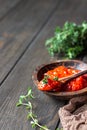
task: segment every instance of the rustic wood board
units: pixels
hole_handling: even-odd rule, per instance
[[[11,73],[11,69],[13,66],[16,70],[16,64],[17,60],[21,59],[21,57],[25,51],[26,51],[28,46],[35,38],[39,32],[44,26],[46,21],[48,20],[48,16],[50,17],[51,14],[54,9],[55,6],[56,8],[56,2],[55,4],[52,0],[47,2],[45,1],[42,3],[36,3],[36,5],[32,5],[32,7],[29,11],[25,11],[25,14],[29,12],[31,19],[30,26],[27,20],[23,21],[23,26],[20,26],[20,27],[13,21],[20,16],[22,12],[18,14],[18,10],[15,10],[13,16],[13,12],[10,13],[4,20],[4,21],[1,21],[0,25],[1,29],[0,31],[1,35],[4,31],[4,37],[6,37],[5,41],[1,47],[0,50],[0,61],[2,61],[1,64],[0,69],[1,77],[1,81],[3,81],[2,78],[3,79],[9,71],[9,69]],[[13,129],[23,130],[21,129],[25,130],[32,129],[29,123],[26,119],[26,110],[24,113],[23,109],[17,109],[16,106],[15,106],[19,96],[21,93],[26,92],[27,88],[27,87],[31,81],[31,72],[28,71],[27,70],[32,70],[28,68],[31,67],[32,65],[32,61],[34,57],[32,59],[33,49],[31,54],[30,52],[31,48],[31,45],[30,47],[29,54],[27,55],[29,59],[27,59],[28,64],[30,64],[28,67],[25,71],[25,67],[21,66],[24,67],[20,69],[22,69],[24,68],[25,72],[18,70],[20,72],[15,73],[16,74],[20,73],[18,74],[20,75],[15,75],[14,76],[14,71],[12,75],[9,74],[4,80],[5,81],[0,83],[2,83],[2,84],[0,88],[0,94],[1,92],[0,99],[0,127],[2,130],[4,129],[15,130]],[[32,11],[37,10],[38,17],[34,19],[34,12]],[[44,9],[44,11],[40,12],[39,13],[39,8]],[[15,80],[15,85],[11,79]],[[28,32],[25,32],[26,30],[28,31],[29,28],[30,33]],[[15,14],[16,12],[18,16],[15,16]],[[28,3],[26,3],[28,9]],[[12,16],[10,21],[10,15]],[[5,26],[5,20],[7,23]],[[27,65],[25,61],[23,63]],[[16,79],[16,77],[18,82],[17,84]],[[21,15],[22,21],[23,19]],[[22,76],[21,74],[23,74],[23,78]],[[35,60],[34,65],[36,62]],[[27,78],[28,76],[30,79]],[[29,80],[26,81],[26,79],[27,79]],[[44,20],[42,18],[43,16]],[[8,31],[9,33],[9,34],[7,33]],[[27,33],[28,33],[30,34],[28,35]],[[23,2],[22,5],[23,7]],[[32,14],[33,12],[33,15],[30,14]],[[20,25],[20,20],[19,23]],[[19,28],[17,29],[18,26]],[[18,38],[17,40],[15,39]],[[24,76],[26,75],[27,77]],[[10,80],[8,79],[11,78]],[[25,37],[24,35],[25,33]],[[31,65],[30,63],[31,61]],[[25,83],[24,82],[25,79]]]
[[[0,0],[0,21],[5,18],[5,17],[8,13],[14,9],[15,9],[15,8],[19,3],[20,5],[21,0],[17,0],[11,1],[13,0],[6,0],[8,1],[4,0]]]
[[[31,77],[34,69],[39,65],[45,63],[50,62],[50,57],[48,54],[46,49],[45,48],[44,43],[47,38],[53,35],[53,31],[56,26],[57,25],[61,25],[61,27],[66,20],[80,22],[84,19],[86,19],[86,12],[85,14],[82,7],[86,8],[86,0],[80,1],[82,0],[72,1],[74,2],[71,1],[69,5],[67,3],[70,1],[66,0],[66,2],[61,3],[59,7],[60,8],[56,8],[55,11],[52,16],[47,22],[48,23],[44,25],[44,28],[40,29],[40,31],[36,37],[33,40],[31,44],[26,50],[20,58],[20,59],[15,66],[13,66],[16,58],[17,61],[17,57],[16,57],[11,59],[13,60],[11,61],[8,57],[8,62],[3,62],[6,63],[10,63],[7,65],[9,65],[14,67],[5,80],[1,86],[0,91],[0,118],[0,126],[1,130],[8,130],[6,129],[13,130],[32,130],[32,129],[29,123],[26,118],[27,112],[24,108],[16,108],[16,102],[18,101],[18,97],[22,94],[25,94],[27,91],[28,86],[32,86],[33,91],[36,98],[35,99],[32,103],[33,103],[33,108],[35,113],[37,114],[39,122],[48,126],[51,130],[55,130],[59,123],[58,109],[66,103],[55,98],[51,97],[37,90],[36,86],[33,85],[32,79]],[[76,19],[76,18],[78,14],[79,18]],[[9,53],[9,57],[12,54],[12,53]],[[18,53],[14,53],[17,56],[18,56]],[[10,49],[15,50],[11,48],[15,45],[13,45]],[[5,72],[5,76],[6,75],[7,69]],[[81,6],[83,7],[79,6],[79,1]],[[78,10],[75,10],[75,6],[76,8]],[[35,32],[31,32],[32,34]],[[23,48],[23,44],[19,44],[22,45]],[[18,46],[17,49],[19,50]],[[18,31],[21,32],[21,31],[22,30]],[[7,54],[6,52],[5,56]],[[15,38],[16,34],[14,37]],[[72,13],[72,17],[71,15]],[[81,17],[80,15],[81,13]],[[10,48],[10,44],[9,47]],[[55,125],[55,129],[54,127]]]
[[[52,13],[55,9],[57,2],[57,0],[55,0],[55,4],[53,0],[47,0],[49,1],[43,0],[45,1],[38,0],[38,2],[34,0],[28,0],[24,1],[22,0],[15,8],[15,9],[8,13],[4,19],[0,22],[0,62],[0,84],[2,84],[2,83],[8,75],[13,68],[17,63],[18,61],[27,49],[28,47],[37,36],[38,34],[45,25],[46,22],[51,15]]]

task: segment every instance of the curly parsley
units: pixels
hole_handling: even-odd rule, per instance
[[[65,22],[64,26],[62,28],[58,26],[55,31],[54,36],[47,40],[46,39],[45,46],[47,47],[48,51],[52,57],[53,56],[56,54],[63,54],[64,58],[65,57],[71,58],[69,59],[75,58],[81,53],[85,50],[87,49],[87,22],[84,22],[80,25],[75,24],[77,23],[69,22]]]

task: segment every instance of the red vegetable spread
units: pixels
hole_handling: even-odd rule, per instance
[[[77,73],[81,70],[71,69],[73,68],[67,68],[64,66],[59,66],[52,70],[50,70],[44,74],[44,78],[38,83],[38,89],[44,91],[76,91],[81,89],[87,87],[87,75],[79,76],[79,77],[72,80],[63,86],[59,80],[58,82],[58,78],[61,78],[72,75],[73,74]]]

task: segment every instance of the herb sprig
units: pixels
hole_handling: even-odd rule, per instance
[[[34,98],[32,90],[29,86],[28,91],[26,95],[21,95],[19,98],[19,100],[16,104],[17,107],[21,106],[25,106],[25,107],[28,111],[27,119],[32,120],[30,121],[32,128],[38,127],[40,130],[51,130],[47,128],[47,126],[40,125],[38,121],[37,117],[33,112],[33,106],[30,100],[30,99],[34,99],[35,97]],[[58,128],[55,130],[64,130],[59,128]]]
[[[75,58],[81,53],[84,52],[82,51],[87,49],[87,22],[82,22],[82,24],[80,25],[75,24],[77,23],[69,22],[65,22],[64,26],[62,28],[58,26],[55,30],[54,36],[47,40],[46,40],[45,44],[51,56],[54,56],[56,54],[63,54],[63,56],[70,58],[70,59]]]
[[[31,102],[30,103],[29,99],[34,99],[33,93],[31,88],[28,88],[28,93],[25,95],[21,95],[19,98],[19,100],[16,105],[17,107],[21,106],[25,106],[26,108],[27,110],[28,108],[28,112],[27,119],[31,119],[33,121],[30,121],[30,122],[32,126],[32,128],[39,127],[40,129],[41,130],[50,130],[45,126],[43,126],[39,124],[37,117],[33,112],[33,106]]]

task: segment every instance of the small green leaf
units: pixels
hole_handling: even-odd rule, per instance
[[[47,85],[48,81],[49,76],[45,75],[42,81],[45,85],[46,83]]]
[[[28,112],[27,117],[27,119],[31,119],[32,117],[32,113]]]
[[[29,122],[31,123],[33,129],[34,128],[36,127],[36,125],[33,121]]]
[[[33,95],[32,89],[29,87],[28,90],[27,97],[34,98],[35,98]]]
[[[58,77],[55,77],[54,80],[57,81],[58,81]]]
[[[16,104],[17,108],[18,107],[22,105],[22,103],[18,102]]]

